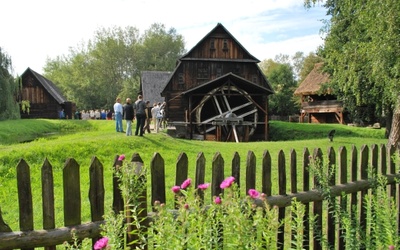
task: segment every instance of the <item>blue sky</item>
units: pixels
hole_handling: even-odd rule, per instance
[[[28,66],[41,74],[47,58],[54,58],[68,53],[70,47],[75,48],[92,38],[96,29],[118,26],[122,27],[133,26],[143,32],[154,23],[163,23],[167,29],[172,27],[176,29],[177,33],[183,35],[186,43],[186,49],[189,50],[219,23],[223,24],[236,39],[254,56],[260,60],[272,58],[280,54],[294,55],[298,50],[307,54],[317,49],[323,42],[320,31],[323,24],[321,20],[327,18],[325,9],[318,6],[308,10],[304,9],[302,0],[222,0],[218,1],[212,0],[195,1],[185,0],[34,0],[4,0],[2,4],[2,13],[0,17],[0,28],[1,32],[0,47],[11,56],[14,67],[14,74],[22,74]]]

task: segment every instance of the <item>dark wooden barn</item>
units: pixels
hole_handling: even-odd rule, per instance
[[[21,76],[21,82],[18,97],[18,101],[29,101],[30,105],[30,110],[29,114],[21,111],[21,118],[35,118],[57,119],[61,110],[64,110],[66,118],[72,119],[75,108],[75,104],[66,100],[66,99],[61,92],[53,82],[28,67],[25,72]]]
[[[268,95],[274,93],[266,78],[258,66],[259,60],[250,54],[232,35],[223,25],[219,23],[187,53],[180,58],[175,69],[161,94],[166,100],[166,114],[169,124],[175,126],[180,136],[191,139],[204,139],[222,141],[241,141],[268,140]]]
[[[324,84],[329,82],[329,74],[322,72],[323,63],[318,63],[294,92],[294,95],[301,97],[301,107],[300,122],[304,122],[304,117],[308,115],[308,123],[336,123],[345,124],[344,115],[343,102],[339,101],[330,88],[323,88]]]

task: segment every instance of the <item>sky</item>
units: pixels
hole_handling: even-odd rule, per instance
[[[58,56],[69,55],[69,48],[75,48],[93,38],[96,30],[103,28],[134,26],[142,33],[155,23],[165,24],[166,29],[174,28],[176,32],[184,37],[186,51],[190,50],[220,22],[241,44],[247,51],[261,61],[267,59],[274,59],[276,55],[283,54],[291,56],[300,51],[307,54],[316,50],[323,42],[322,35],[320,31],[323,25],[322,19],[327,19],[325,8],[317,6],[308,10],[303,7],[303,0],[205,0],[199,1],[181,0],[30,0],[4,0],[1,5],[2,11],[0,18],[0,46],[11,58],[15,75],[21,75],[28,67],[43,75],[43,68],[47,59],[54,59]]]

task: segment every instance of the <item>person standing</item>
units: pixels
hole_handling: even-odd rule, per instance
[[[128,98],[126,99],[126,103],[123,107],[123,112],[124,118],[126,121],[126,135],[128,136],[132,136],[132,122],[134,118],[134,109],[130,98]]]
[[[156,113],[155,114],[155,129],[156,133],[158,133],[160,128],[162,117],[160,106],[161,104],[160,102],[152,109],[152,112]]]
[[[145,122],[144,131],[147,131],[147,133],[151,133],[150,128],[150,127],[152,116],[151,110],[152,108],[150,105],[150,101],[146,101],[146,118]]]
[[[135,133],[136,137],[138,135],[143,136],[143,129],[145,124],[147,108],[146,110],[146,104],[143,100],[143,99],[142,95],[139,95],[137,101],[135,102],[136,118],[136,129]]]
[[[116,132],[124,132],[123,129],[122,125],[122,121],[123,107],[121,103],[121,100],[118,96],[114,105],[114,110],[116,125]]]
[[[157,121],[156,117],[157,111],[157,103],[155,103],[157,102],[153,103],[153,107],[151,108],[152,120],[153,126],[153,130],[156,131],[156,125]]]

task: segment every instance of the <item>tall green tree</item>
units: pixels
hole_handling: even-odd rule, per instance
[[[294,78],[292,66],[287,63],[275,63],[273,69],[267,72],[266,76],[272,87],[275,93],[270,97],[269,102],[269,110],[270,114],[285,116],[291,115],[299,113],[299,107],[296,103],[293,94],[295,90],[297,83]]]
[[[96,31],[94,38],[76,48],[70,50],[69,54],[48,60],[44,69],[46,76],[62,88],[68,99],[74,101],[80,109],[91,109],[100,108],[111,109],[117,96],[123,99],[127,97],[135,98],[140,90],[140,76],[142,70],[153,70],[172,71],[175,67],[176,59],[184,53],[184,44],[182,36],[178,35],[174,29],[166,30],[162,24],[153,24],[141,37],[138,28],[129,26],[125,28],[115,27],[107,29],[103,28]]]
[[[326,61],[326,70],[332,75],[331,87],[336,88],[347,106],[352,112],[354,117],[364,119],[370,122],[384,114],[388,118],[387,127],[391,127],[388,144],[393,145],[398,145],[400,138],[400,48],[399,44],[400,38],[400,0],[364,1],[365,0],[343,1],[328,0],[324,4],[330,17],[325,28],[326,36],[324,45],[321,51],[321,55]],[[310,6],[320,1],[314,0],[306,0],[305,5]]]
[[[142,60],[140,62],[141,70],[158,71],[173,71],[175,68],[177,60],[180,57],[185,53],[185,46],[184,39],[182,35],[178,34],[174,28],[166,29],[165,25],[157,23],[151,25],[149,29],[145,31],[144,35],[141,39],[141,43],[140,50]]]
[[[13,119],[20,118],[19,107],[18,103],[16,101],[16,93],[18,86],[12,75],[12,61],[10,56],[0,47],[0,120]]]

